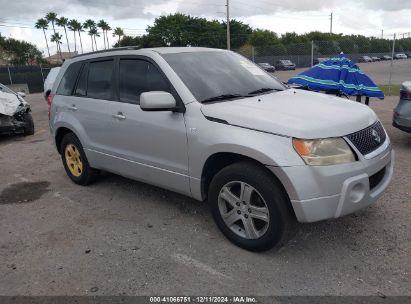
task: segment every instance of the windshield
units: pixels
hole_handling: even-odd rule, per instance
[[[283,90],[286,88],[274,78],[252,62],[238,54],[228,51],[206,51],[202,52],[191,52],[163,54],[163,57],[173,69],[181,79],[198,101],[204,101],[218,96],[239,97],[248,95],[252,92],[258,91],[264,88],[268,88],[274,90]],[[268,91],[266,90],[260,92],[263,93]],[[223,100],[223,97],[218,100]]]

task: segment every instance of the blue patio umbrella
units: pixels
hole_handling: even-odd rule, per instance
[[[355,64],[348,58],[344,54],[340,54],[323,62],[318,64],[311,68],[289,79],[288,84],[298,85],[313,91],[322,91],[335,94],[344,94],[350,96],[359,95],[369,97],[374,97],[384,99],[384,94],[366,74]]]

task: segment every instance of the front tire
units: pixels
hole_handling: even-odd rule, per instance
[[[209,202],[212,215],[221,232],[232,242],[242,248],[252,251],[262,251],[270,249],[275,246],[279,247],[287,241],[295,225],[295,219],[289,209],[289,199],[279,182],[264,168],[252,162],[240,162],[228,166],[218,172],[211,182],[209,189]]]
[[[61,154],[62,160],[65,170],[67,174],[74,183],[81,185],[87,185],[93,182],[96,178],[98,174],[98,170],[90,167],[82,146],[79,140],[76,135],[72,133],[68,133],[63,137],[61,144]]]

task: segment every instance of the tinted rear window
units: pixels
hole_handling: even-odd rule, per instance
[[[88,82],[87,89],[87,97],[91,98],[108,100],[113,99],[113,83],[112,78],[113,74],[114,62],[112,59],[107,61],[93,62],[89,64]]]
[[[71,95],[77,78],[79,72],[82,64],[81,62],[76,62],[72,64],[66,69],[66,70],[57,90],[57,94],[60,95]]]
[[[79,78],[76,89],[74,96],[86,96],[87,91],[87,87],[88,69],[88,63],[86,63],[83,67],[81,72]]]

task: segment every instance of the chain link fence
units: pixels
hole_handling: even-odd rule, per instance
[[[387,86],[388,94],[393,90],[397,90],[399,85],[403,82],[411,79],[411,38],[407,38],[398,40],[394,39],[390,40],[384,39],[363,39],[359,36],[357,41],[351,37],[337,41],[314,41],[303,43],[280,44],[264,46],[258,46],[246,45],[239,49],[234,50],[251,60],[257,63],[268,63],[274,66],[279,70],[281,69],[280,60],[289,60],[295,64],[297,70],[285,73],[277,72],[277,76],[283,81],[287,81],[294,74],[300,73],[303,69],[308,68],[324,60],[342,52],[355,63],[359,64],[361,69],[371,77],[377,85],[384,87]],[[400,54],[404,54],[409,58],[404,61],[396,58]]]
[[[0,66],[0,83],[7,85],[27,84],[29,90],[30,91],[26,93],[34,93],[43,92],[44,81],[50,71],[50,69],[59,65],[50,65],[46,66],[40,65],[33,65],[31,66]]]

